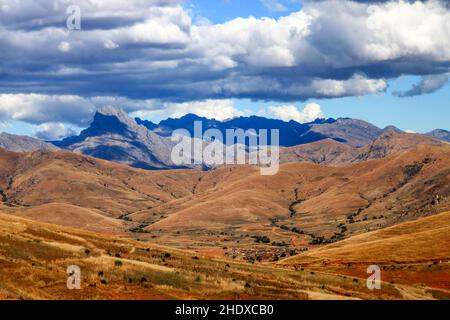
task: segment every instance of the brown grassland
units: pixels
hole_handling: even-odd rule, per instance
[[[447,288],[422,283],[412,284],[400,282],[391,283],[383,282],[381,291],[371,291],[366,288],[365,275],[336,274],[331,270],[305,265],[304,269],[297,267],[298,262],[287,260],[284,266],[267,263],[257,264],[244,263],[206,257],[189,251],[173,249],[133,240],[121,239],[74,229],[36,222],[1,214],[0,219],[0,297],[7,299],[350,299],[354,298],[369,299],[393,299],[414,298],[427,299],[448,297],[450,293]],[[82,290],[68,290],[66,286],[67,275],[66,268],[70,265],[79,265],[82,271]],[[432,265],[432,270],[427,272],[427,277],[435,273],[448,282],[449,265]],[[405,266],[415,266],[418,271],[421,267],[408,262]],[[293,263],[297,266],[294,268],[288,265]]]
[[[147,171],[68,152],[47,152],[17,153],[0,150],[0,297],[32,299],[334,299],[342,298],[379,299],[445,299],[450,297],[450,144],[416,135],[386,134],[369,146],[356,150],[328,141],[289,149],[277,176],[260,176],[260,169],[249,166],[225,166],[209,171],[183,170]],[[377,263],[382,269],[382,290],[372,291],[366,288],[367,266]],[[66,289],[66,267],[77,264],[82,269],[82,291]]]

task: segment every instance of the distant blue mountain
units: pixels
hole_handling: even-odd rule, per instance
[[[264,129],[268,130],[269,143],[273,142],[270,136],[270,129],[278,129],[280,136],[280,146],[287,147],[301,145],[326,139],[332,139],[346,144],[353,147],[361,147],[374,141],[383,131],[379,128],[361,120],[351,119],[318,119],[309,123],[299,123],[295,121],[284,121],[256,116],[242,117],[221,121],[200,117],[194,114],[189,114],[177,119],[170,118],[157,124],[150,121],[137,118],[132,119],[123,110],[111,107],[103,107],[97,111],[90,126],[77,136],[70,137],[52,143],[61,148],[104,159],[118,162],[145,169],[168,169],[177,167],[170,158],[174,143],[169,139],[175,129],[186,129],[193,137],[195,121],[202,121],[203,132],[209,129],[217,129],[226,137],[226,129],[239,129],[246,130],[253,129],[257,131]],[[231,144],[236,143],[225,139],[226,143]]]
[[[330,138],[320,133],[310,131],[312,125],[323,124],[331,124],[337,121],[334,119],[319,119],[310,123],[302,124],[295,121],[286,122],[281,120],[264,118],[259,116],[241,117],[225,121],[220,121],[213,119],[209,119],[192,114],[188,114],[180,118],[175,119],[171,118],[162,121],[157,125],[151,122],[136,118],[136,122],[144,126],[158,134],[167,137],[171,135],[174,130],[183,129],[189,131],[191,135],[194,135],[194,121],[202,121],[203,131],[214,128],[220,130],[225,137],[226,129],[244,129],[242,130],[254,129],[258,131],[262,129],[278,129],[280,134],[280,145],[288,147],[312,142]],[[335,140],[342,142],[342,139]]]
[[[146,127],[146,128],[150,130],[154,130],[154,129],[158,128],[158,125],[152,122],[147,120],[143,120],[137,117],[136,116],[135,120],[138,125],[142,125]]]

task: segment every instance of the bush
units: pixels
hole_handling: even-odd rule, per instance
[[[266,236],[256,236],[254,237],[255,241],[255,242],[260,243],[264,243],[266,244],[271,242],[270,238],[269,238]]]
[[[305,234],[305,232],[295,227],[290,230],[293,232],[299,234]]]
[[[123,264],[121,260],[115,260],[114,264],[115,264],[116,267],[121,267]]]

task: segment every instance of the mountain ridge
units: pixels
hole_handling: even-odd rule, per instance
[[[52,144],[38,139],[27,136],[10,134],[3,131],[0,135],[0,148],[6,149],[15,152],[27,152],[39,150],[57,150],[58,148]]]
[[[49,144],[33,138],[0,136],[0,147],[15,151],[54,150],[53,146],[67,150],[144,169],[155,170],[181,168],[200,168],[209,169],[204,165],[189,164],[184,166],[176,165],[172,162],[171,152],[175,144],[170,138],[175,129],[186,129],[193,137],[194,133],[194,121],[202,121],[203,133],[208,129],[218,129],[225,138],[227,129],[279,129],[280,133],[281,159],[282,163],[294,161],[309,161],[326,165],[333,164],[345,163],[367,159],[374,155],[375,146],[368,150],[372,155],[362,155],[360,151],[372,144],[384,135],[389,133],[404,134],[403,131],[393,126],[387,126],[383,130],[363,120],[347,118],[331,119],[318,119],[312,122],[302,124],[292,120],[288,121],[267,118],[259,116],[239,117],[223,121],[198,116],[194,114],[188,114],[178,118],[170,118],[163,120],[158,124],[138,118],[132,119],[123,109],[112,107],[102,107],[97,110],[89,127],[81,131],[79,135],[65,138],[59,141],[53,141]],[[449,131],[437,129],[425,135],[419,135],[448,141]],[[392,146],[386,146],[385,155],[392,153],[396,147]],[[354,158],[359,155],[359,159]]]

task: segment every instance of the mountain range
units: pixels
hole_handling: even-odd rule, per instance
[[[132,119],[122,109],[110,107],[104,107],[97,110],[89,127],[82,131],[79,135],[66,138],[60,141],[45,142],[31,137],[13,135],[5,133],[0,134],[0,147],[10,151],[27,152],[38,150],[50,150],[63,149],[102,159],[113,161],[144,169],[207,168],[207,166],[192,165],[180,166],[173,163],[171,159],[171,153],[174,143],[171,139],[172,133],[178,129],[186,129],[193,137],[194,133],[194,122],[201,121],[204,132],[209,129],[219,129],[225,137],[227,129],[259,130],[264,129],[280,129],[281,162],[309,160],[316,163],[329,164],[349,163],[357,161],[356,157],[362,157],[363,148],[369,145],[382,135],[389,132],[404,133],[400,129],[391,126],[381,129],[365,121],[347,118],[331,119],[318,119],[313,122],[301,124],[295,121],[285,121],[255,116],[237,118],[225,121],[209,119],[192,114],[188,114],[180,118],[163,120],[158,124],[138,118]],[[441,129],[437,129],[425,135],[433,138],[445,141],[450,141],[450,132]],[[320,144],[311,145],[311,143],[320,141]],[[317,150],[310,150],[312,145]]]
[[[137,118],[133,119],[120,109],[109,107],[103,107],[97,111],[90,126],[77,136],[69,137],[59,141],[52,141],[51,144],[59,148],[144,169],[166,169],[181,168],[171,161],[171,151],[174,145],[170,138],[175,129],[184,129],[194,135],[194,121],[202,121],[203,131],[214,128],[220,130],[224,136],[227,129],[279,129],[280,135],[280,145],[282,149],[282,161],[295,158],[292,154],[297,154],[297,160],[309,157],[311,151],[300,147],[311,143],[320,141],[335,145],[340,151],[343,147],[348,150],[347,155],[340,156],[341,160],[348,156],[348,152],[353,153],[359,153],[355,149],[363,148],[373,142],[381,135],[387,132],[403,132],[392,126],[381,129],[367,122],[348,118],[332,119],[319,119],[313,122],[303,124],[293,121],[288,122],[256,116],[246,117],[241,117],[226,121],[220,121],[189,114],[177,119],[170,118],[157,124]],[[51,149],[50,144],[46,144],[38,140],[18,148],[11,148],[11,144],[2,143],[5,139],[0,136],[0,144],[13,151],[31,151],[39,149]],[[436,130],[428,135],[438,139],[448,140],[449,136],[448,132],[444,130]],[[194,165],[184,167],[199,167]],[[330,150],[332,154],[337,152]]]

